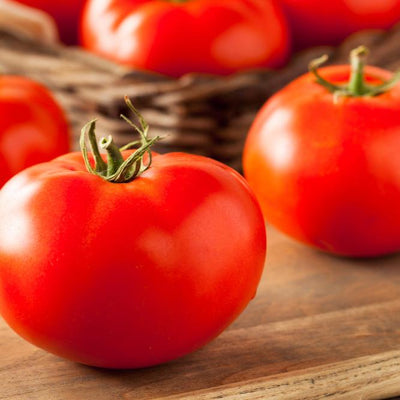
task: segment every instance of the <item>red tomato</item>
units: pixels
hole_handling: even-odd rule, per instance
[[[129,66],[158,72],[175,77],[191,72],[198,72],[225,75],[248,68],[261,67],[279,67],[286,61],[289,50],[289,41],[286,20],[274,0],[197,0],[176,1],[170,0],[89,0],[83,14],[82,29],[82,43],[87,49]]]
[[[15,174],[27,167],[37,163],[47,161],[69,151],[69,128],[63,112],[48,90],[38,83],[22,77],[0,75],[0,168],[1,172],[0,179],[0,187]]]
[[[364,78],[368,83],[358,80],[359,88],[365,95],[334,95],[318,82],[313,74],[307,74],[294,81],[270,99],[260,112],[250,130],[245,147],[243,163],[246,178],[258,197],[266,219],[280,229],[295,238],[326,251],[347,256],[375,256],[400,251],[400,84],[372,97],[367,94],[380,83],[391,78],[391,72],[366,66]],[[320,74],[333,85],[342,84],[348,81],[351,73],[349,66],[333,66],[321,69]]]
[[[81,153],[70,153],[47,163],[40,164],[23,171],[8,182],[0,192],[0,312],[13,329],[32,343],[60,356],[90,365],[113,368],[143,367],[164,362],[186,354],[203,345],[220,333],[245,307],[255,294],[264,265],[266,245],[264,221],[259,206],[244,180],[238,173],[218,162],[203,157],[179,153],[172,153],[155,157],[150,168],[129,182],[113,183],[87,171]],[[125,159],[134,153],[128,151],[123,153]]]
[[[302,48],[317,45],[337,45],[350,34],[363,29],[385,29],[389,28],[400,21],[400,0],[331,0],[327,1],[313,0],[280,0],[282,8],[286,12],[292,31],[295,47]]]
[[[39,9],[46,12],[53,17],[57,24],[61,39],[64,43],[69,45],[78,43],[79,22],[83,7],[86,0],[15,0],[28,6]]]

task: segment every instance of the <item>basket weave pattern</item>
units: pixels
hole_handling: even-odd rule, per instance
[[[69,48],[57,45],[48,46],[0,30],[0,68],[4,73],[28,76],[41,82],[50,88],[66,111],[73,128],[75,150],[80,129],[88,120],[98,118],[98,135],[113,134],[117,143],[121,145],[133,140],[133,131],[119,116],[127,112],[123,99],[124,95],[128,95],[147,120],[151,128],[150,135],[160,135],[165,138],[156,145],[155,150],[160,152],[175,151],[184,151],[213,157],[235,168],[240,169],[243,144],[250,125],[255,115],[266,99],[293,79],[307,71],[308,62],[324,53],[329,55],[331,64],[346,63],[350,49],[363,43],[371,49],[370,64],[394,70],[400,66],[400,27],[396,27],[389,32],[367,31],[353,35],[337,48],[325,47],[313,48],[297,55],[287,67],[279,71],[259,70],[240,73],[227,78],[190,74],[178,79],[171,79],[160,75],[128,69],[88,53],[78,48]]]

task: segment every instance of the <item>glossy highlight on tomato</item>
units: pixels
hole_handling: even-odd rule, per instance
[[[48,161],[69,151],[69,127],[64,113],[51,94],[44,86],[27,78],[7,75],[0,75],[0,188],[9,179],[18,172],[36,163]]]
[[[71,153],[25,170],[9,181],[0,192],[0,312],[9,325],[24,338],[40,347],[65,358],[89,365],[111,368],[134,368],[154,365],[177,358],[204,345],[224,330],[241,312],[254,296],[264,267],[266,247],[265,227],[261,211],[245,180],[229,167],[208,158],[181,153],[155,155],[148,167],[150,141],[143,135],[144,144],[137,150],[122,151],[122,159],[109,137],[101,141],[101,147],[110,149],[108,158],[97,155],[95,168],[92,157],[82,145],[87,164],[80,153]],[[89,131],[95,131],[93,122]]]
[[[389,71],[363,65],[356,53],[352,68],[346,65],[332,66],[320,69],[317,75],[309,73],[295,80],[267,101],[251,127],[244,150],[243,165],[246,178],[257,196],[267,221],[289,235],[305,243],[334,254],[363,257],[389,254],[400,250],[400,120],[400,94],[399,73],[395,76]]]
[[[266,67],[281,67],[287,60],[290,45],[287,24],[283,14],[275,0],[185,0],[181,1],[165,0],[89,0],[84,11],[82,21],[82,44],[89,50],[132,67],[157,72],[176,77],[192,72],[226,75],[249,68]]]

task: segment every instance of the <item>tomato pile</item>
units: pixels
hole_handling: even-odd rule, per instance
[[[365,65],[366,49],[362,46],[351,52],[351,64],[321,68],[324,58],[313,61],[308,72],[271,97],[258,114],[248,134],[243,157],[244,178],[230,168],[209,158],[181,153],[155,154],[151,146],[161,138],[149,136],[149,126],[129,100],[125,101],[140,125],[123,116],[141,138],[119,149],[110,136],[97,141],[94,120],[83,127],[80,139],[81,152],[69,152],[69,128],[64,113],[45,87],[24,77],[0,76],[0,312],[9,325],[26,340],[61,357],[94,366],[113,368],[136,368],[160,364],[192,352],[217,336],[241,313],[256,293],[266,258],[266,220],[290,236],[316,248],[341,256],[364,257],[379,256],[400,251],[400,75]],[[127,65],[176,77],[195,72],[226,75],[253,68],[280,67],[289,59],[291,30],[296,48],[316,44],[336,43],[349,33],[364,27],[389,27],[400,17],[400,1],[364,2],[337,0],[322,5],[316,1],[262,0],[98,0],[58,2],[20,0],[50,13],[57,20],[63,41],[76,44],[79,23],[85,48]]]
[[[58,27],[61,39],[66,44],[80,44],[88,50],[117,62],[135,68],[151,71],[175,77],[194,72],[212,74],[227,75],[248,69],[281,67],[287,62],[292,51],[318,45],[337,45],[352,33],[365,29],[388,29],[400,21],[400,0],[333,0],[326,2],[313,0],[184,0],[15,0],[21,3],[44,11],[53,17]]]

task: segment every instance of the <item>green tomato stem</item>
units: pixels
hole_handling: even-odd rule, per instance
[[[145,120],[126,96],[125,100],[128,107],[138,118],[140,122],[140,126],[136,125],[126,117],[121,115],[121,117],[131,125],[140,135],[140,140],[132,142],[120,148],[116,146],[111,135],[100,140],[100,148],[106,151],[107,155],[107,162],[104,161],[100,153],[95,132],[96,120],[91,121],[83,127],[81,132],[80,143],[81,150],[86,167],[89,172],[113,183],[126,183],[136,178],[151,166],[152,159],[151,146],[161,138],[157,136],[151,139],[148,136],[149,127]],[[124,160],[121,151],[135,147],[139,146],[128,158]],[[94,168],[91,164],[89,158],[89,152],[86,143],[88,140],[94,160]],[[145,164],[143,158],[147,152],[149,161]]]
[[[362,96],[368,93],[368,88],[364,81],[364,74],[365,60],[369,52],[367,48],[362,46],[352,50],[350,54],[350,58],[351,72],[349,83],[347,88],[350,93],[355,97]]]
[[[329,91],[334,94],[334,99],[341,96],[348,97],[369,97],[381,94],[393,88],[400,80],[400,71],[396,72],[391,79],[379,85],[368,85],[365,81],[365,75],[364,71],[366,58],[369,52],[365,46],[360,46],[350,52],[350,58],[351,72],[349,81],[347,84],[341,85],[335,84],[326,80],[319,74],[318,69],[321,65],[327,61],[328,56],[326,55],[312,61],[309,65],[309,69],[316,79],[317,83],[324,87]]]
[[[95,133],[95,120],[89,123],[89,135],[88,135],[90,143],[92,150],[93,156],[95,160],[95,171],[100,173],[103,174],[105,173],[107,169],[107,165],[102,158],[100,154]]]
[[[123,164],[124,160],[120,150],[115,144],[111,135],[106,138],[103,137],[100,141],[100,147],[107,151],[107,176],[110,176],[116,173],[119,167]]]

